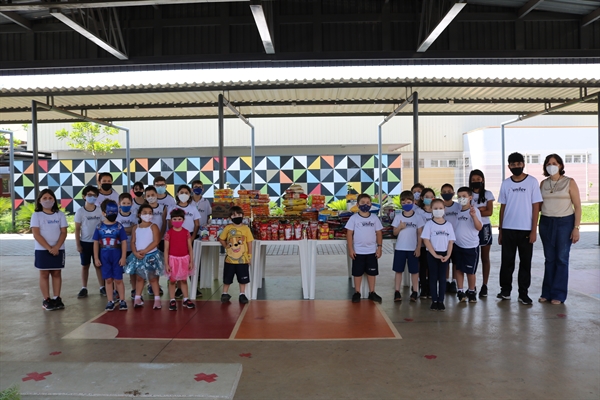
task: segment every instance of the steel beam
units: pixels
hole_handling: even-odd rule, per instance
[[[240,119],[247,125],[251,128],[251,187],[253,191],[255,188],[255,128],[253,124],[243,115],[241,113],[228,99],[224,98],[223,101],[225,106],[229,109]]]
[[[275,54],[273,35],[268,23],[267,18],[263,4],[258,2],[252,1],[250,5],[250,8],[254,18],[255,23],[262,41],[264,49],[267,54]]]
[[[118,19],[114,14],[114,20],[115,26],[105,27],[105,33],[106,39],[101,37],[98,31],[94,32],[79,22],[66,15],[59,9],[50,9],[50,14],[65,24],[114,56],[121,60],[128,60],[128,55],[118,48],[123,45],[123,42],[119,26],[118,25]],[[116,43],[110,43],[109,41],[112,35],[114,35],[114,31],[117,31],[120,40],[115,37]],[[114,10],[108,10],[110,21],[113,22],[113,16],[109,14]],[[103,11],[99,10],[100,14]]]
[[[434,29],[433,29],[419,46],[417,49],[417,52],[425,52],[441,34],[460,12],[466,5],[466,3],[461,1],[454,3],[450,9],[438,23]]]
[[[581,23],[581,27],[587,26],[587,25],[591,24],[599,19],[600,19],[600,8],[599,8],[594,11],[588,14],[582,18]]]
[[[219,94],[218,97],[218,145],[219,167],[219,188],[221,189],[225,188],[224,173],[224,109],[224,98],[223,94]]]
[[[23,17],[15,12],[7,11],[0,11],[0,15],[25,28],[29,30],[32,30],[32,21],[29,20]]]
[[[42,1],[26,3],[16,3],[0,4],[0,11],[45,11],[52,8],[65,9],[100,8],[115,7],[151,6],[164,5],[191,4],[202,3],[207,3],[207,0],[132,0],[126,1],[112,0],[83,0],[79,1]],[[244,2],[250,0],[210,0],[210,2],[216,3],[221,2]]]
[[[413,169],[414,173],[413,180],[413,184],[419,183],[419,130],[418,119],[419,115],[418,106],[419,105],[418,92],[414,92],[413,95]]]
[[[544,0],[529,0],[526,4],[519,9],[517,16],[520,19],[527,15],[528,14],[536,8],[539,4],[543,3]]]
[[[10,188],[11,210],[11,216],[12,226],[13,232],[16,228],[15,221],[15,195],[14,184],[15,180],[14,175],[14,157],[15,153],[14,148],[14,134],[12,131],[0,129],[0,134],[9,134],[9,164],[10,172],[9,170],[10,178]]]

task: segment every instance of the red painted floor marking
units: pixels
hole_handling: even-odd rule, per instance
[[[61,354],[63,352],[59,351],[55,351],[48,354],[51,355],[52,355],[52,356]]]
[[[565,314],[558,314],[556,315],[560,318],[564,318],[568,316]]]
[[[27,381],[32,380],[39,381],[47,379],[44,377],[52,374],[49,371],[48,372],[38,373],[36,372],[28,373],[27,376],[28,377],[22,378],[22,381]]]
[[[411,318],[405,318],[404,320],[407,322],[413,322],[413,319]]]
[[[210,383],[216,381],[216,378],[219,376],[215,374],[206,375],[205,373],[198,373],[200,374],[196,374],[194,379],[197,381],[202,381],[202,380]]]
[[[435,355],[425,355],[424,357],[427,359],[435,359],[438,357]]]
[[[244,357],[251,358],[251,353],[243,353],[239,354],[240,357]]]

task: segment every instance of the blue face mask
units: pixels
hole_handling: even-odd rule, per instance
[[[132,206],[120,206],[122,212],[127,213],[131,211]]]
[[[367,204],[362,204],[364,205],[359,205],[358,207],[361,212],[369,212],[371,208],[371,205]]]
[[[89,204],[95,204],[97,200],[97,197],[95,196],[88,196],[87,195],[86,200]]]
[[[443,193],[445,194],[441,194],[442,199],[446,201],[450,201],[454,196],[454,193]]]
[[[402,210],[408,212],[412,210],[413,209],[413,205],[412,203],[410,204],[403,204],[402,206]]]
[[[194,190],[193,191],[195,195],[201,195],[203,192],[203,188],[197,187],[192,189]]]
[[[162,194],[161,195],[166,193],[166,186],[156,186],[156,190],[158,194]]]
[[[428,198],[424,198],[423,200],[423,204],[427,206],[431,205],[431,203],[433,199]]]

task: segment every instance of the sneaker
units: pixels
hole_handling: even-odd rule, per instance
[[[418,293],[415,291],[413,291],[410,297],[410,301],[415,302],[416,302],[418,297]]]
[[[176,311],[177,309],[177,304],[175,300],[171,300],[169,304],[169,310],[172,311]]]
[[[497,294],[497,298],[499,299],[506,300],[510,300],[510,293],[501,292]]]
[[[84,298],[88,296],[88,292],[87,288],[82,288],[79,292],[77,296],[77,298]]]
[[[368,299],[381,304],[382,302],[382,298],[373,291],[369,293]]]
[[[115,302],[120,300],[120,298],[119,294],[117,290],[114,290],[113,293],[113,299]]]
[[[443,302],[438,302],[438,311],[444,312],[446,310],[445,306]]]
[[[226,293],[225,293],[221,295],[221,301],[222,303],[226,303],[230,301],[231,297],[232,296]]]
[[[430,308],[431,311],[437,311],[438,309],[438,303],[436,302],[432,302]]]
[[[183,307],[185,307],[189,309],[195,309],[195,305],[189,298],[182,303]]]
[[[43,301],[42,306],[44,310],[49,311],[57,310],[56,309],[54,299],[48,298],[44,300]]]
[[[421,290],[420,294],[420,298],[427,298],[427,292],[425,287],[422,287]]]
[[[107,296],[106,289],[105,287],[101,287],[99,291],[101,296],[105,297]]]
[[[128,309],[128,308],[127,304],[125,300],[120,300],[119,305],[119,310],[122,311],[127,311]]]
[[[149,284],[147,287],[147,291],[150,296],[154,296],[153,290],[151,285]]]
[[[134,303],[134,308],[140,308],[144,306],[144,303],[142,299],[141,298],[139,303],[135,303],[135,300]]]
[[[477,296],[475,291],[468,291],[467,294],[468,301],[471,303],[476,303],[477,301]]]
[[[196,297],[196,298],[201,297],[203,296],[201,291],[198,289],[197,288]]]
[[[402,301],[402,297],[400,292],[399,291],[395,291],[394,296],[394,302],[398,302]]]
[[[467,300],[467,295],[462,291],[458,291],[457,296],[459,302],[466,302]]]
[[[135,289],[132,289],[131,292],[131,300],[135,300],[135,296],[136,292],[135,294]]]
[[[533,303],[532,299],[526,294],[523,294],[519,295],[518,301],[525,305],[532,305]]]
[[[115,307],[115,303],[113,301],[109,301],[106,306],[105,309],[105,311],[114,311]]]
[[[361,293],[357,292],[355,292],[352,297],[352,303],[359,303],[361,299]]]
[[[453,281],[448,284],[447,282],[447,292],[450,293],[457,293],[457,286],[456,282]]]
[[[160,300],[154,300],[153,309],[154,310],[160,310],[162,307]]]
[[[249,300],[248,299],[246,295],[244,294],[240,294],[239,298],[239,302],[242,304],[247,304]]]
[[[479,297],[481,298],[489,296],[488,295],[488,290],[487,285],[482,285],[481,289],[479,293]]]
[[[175,298],[177,299],[179,299],[183,298],[183,293],[181,289],[179,288],[177,288],[175,292]]]
[[[64,303],[63,303],[61,298],[59,295],[57,298],[52,301],[54,301],[55,309],[64,309],[65,307]]]

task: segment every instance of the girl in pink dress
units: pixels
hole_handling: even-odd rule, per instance
[[[183,307],[191,309],[195,308],[194,304],[188,297],[188,286],[187,281],[188,277],[192,275],[194,266],[193,261],[192,240],[191,233],[183,227],[185,217],[185,213],[182,209],[174,208],[170,213],[170,217],[172,228],[167,231],[164,238],[164,253],[166,265],[166,271],[169,278],[169,291],[170,299],[169,310],[173,311],[177,311],[177,303],[175,299],[176,282],[183,293]]]

